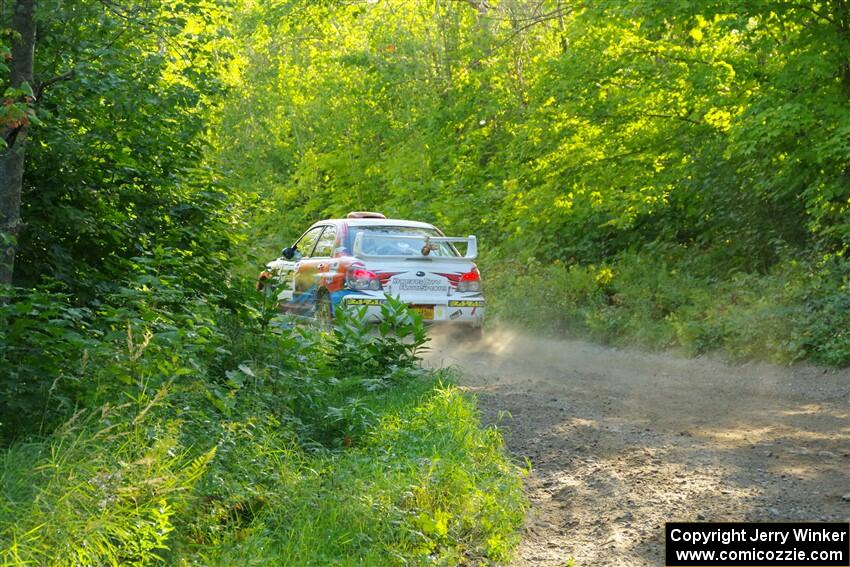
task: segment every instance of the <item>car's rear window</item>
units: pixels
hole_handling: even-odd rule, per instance
[[[362,248],[365,254],[377,256],[421,256],[421,250],[425,243],[425,236],[437,237],[442,236],[436,229],[431,228],[396,226],[350,226],[347,247],[352,250],[358,234],[364,232],[368,234],[382,234],[412,236],[421,236],[421,239],[411,240],[399,240],[372,238],[364,237]],[[445,257],[456,257],[460,255],[454,247],[447,243],[438,243],[436,249],[430,252],[430,256]]]

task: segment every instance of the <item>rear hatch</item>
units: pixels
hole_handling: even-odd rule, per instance
[[[473,272],[477,279],[477,271],[472,259],[477,255],[477,242],[474,236],[459,238],[442,236],[436,230],[416,227],[381,227],[356,231],[352,245],[354,255],[361,260],[366,268],[378,276],[384,292],[411,304],[433,304],[447,301],[449,297],[470,293],[461,282]],[[466,255],[461,255],[455,245],[465,247]],[[480,284],[475,291],[480,292]]]

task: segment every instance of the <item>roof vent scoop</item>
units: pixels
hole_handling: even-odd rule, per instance
[[[382,214],[377,212],[359,211],[349,212],[346,216],[346,218],[351,219],[365,219],[370,218],[383,219],[387,218]]]

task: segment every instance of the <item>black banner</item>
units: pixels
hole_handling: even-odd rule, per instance
[[[715,566],[744,567],[850,567],[850,524],[805,522],[799,523],[700,523],[683,522],[679,523],[667,523],[665,528],[666,542],[665,563],[667,567],[711,567]]]

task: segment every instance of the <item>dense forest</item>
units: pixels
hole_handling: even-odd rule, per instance
[[[364,207],[435,222],[452,233],[480,235],[490,298],[502,320],[609,341],[698,352],[721,348],[735,356],[847,364],[850,348],[846,332],[850,180],[850,10],[845,2],[656,2],[442,1],[426,2],[373,2],[258,5],[243,15],[240,32],[249,46],[239,73],[243,84],[222,121],[221,163],[245,187],[253,188],[271,212],[261,238],[299,229],[313,219]]]
[[[331,332],[275,325],[275,308],[252,290],[258,270],[313,221],[361,209],[436,223],[447,233],[479,236],[482,271],[493,322],[647,348],[839,366],[850,364],[850,5],[844,0],[661,1],[481,0],[0,0],[0,48],[4,103],[0,110],[0,435],[2,443],[0,538],[1,563],[149,563],[161,560],[224,565],[247,553],[271,561],[323,564],[330,556],[383,564],[426,558],[452,564],[483,557],[500,562],[509,556],[524,509],[518,469],[505,458],[498,433],[479,426],[474,402],[454,388],[445,372],[424,372],[415,362],[426,338],[402,307],[388,305],[395,329],[373,338],[353,319]]]

